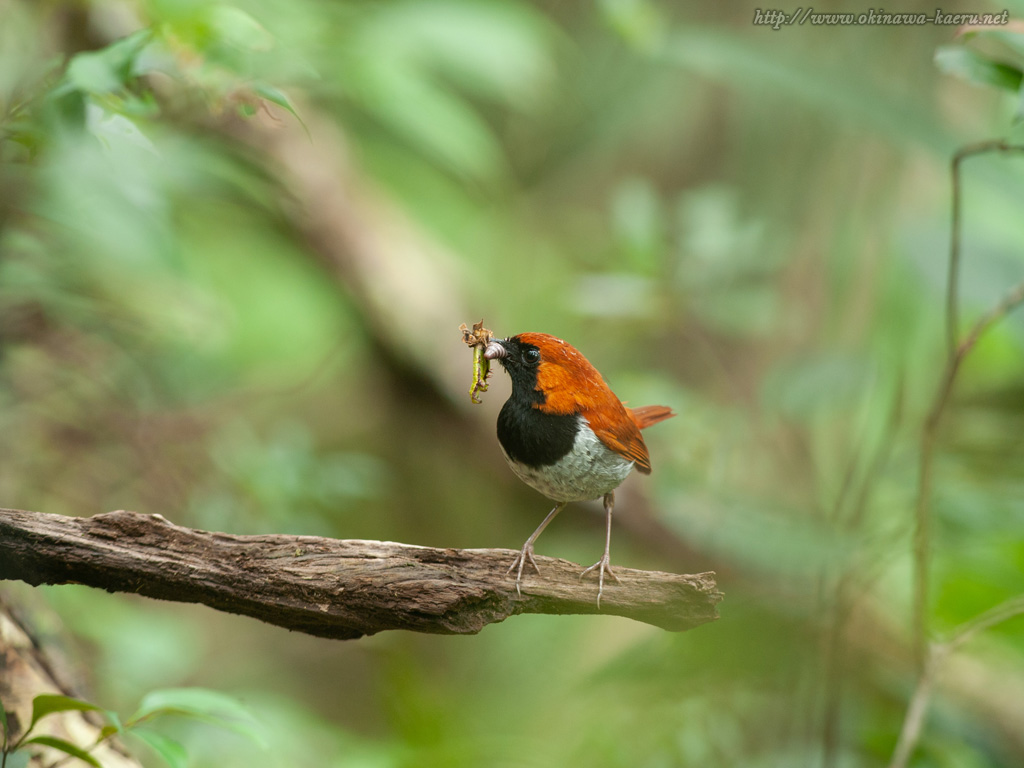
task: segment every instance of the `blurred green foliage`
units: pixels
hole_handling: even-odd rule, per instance
[[[292,532],[452,546],[517,546],[547,506],[505,469],[491,430],[506,387],[500,372],[479,410],[464,397],[471,369],[456,328],[483,316],[495,332],[551,331],[583,350],[625,400],[670,404],[681,415],[648,433],[655,474],[626,484],[614,539],[616,563],[681,572],[716,570],[726,598],[719,623],[677,636],[607,617],[518,617],[472,638],[382,636],[344,644],[298,636],[200,608],[158,604],[68,587],[41,590],[87,648],[95,701],[123,710],[153,688],[197,685],[237,695],[262,722],[264,748],[208,728],[174,734],[198,766],[886,766],[916,678],[910,659],[910,547],[921,425],[941,378],[951,152],[960,144],[1020,130],[1021,34],[936,27],[755,27],[753,3],[686,6],[649,0],[530,4],[513,0],[287,0],[95,0],[4,1],[0,29],[0,505],[82,516],[121,507],[162,514],[181,524],[239,532]],[[934,492],[934,624],[941,633],[1024,589],[1024,322],[1011,316],[983,338],[963,369],[939,439]],[[912,766],[1019,766],[1024,760],[1024,619],[992,628],[953,659]],[[983,156],[965,167],[963,318],[965,327],[1024,276],[1023,161]],[[437,278],[428,299],[443,318],[413,355],[402,339],[424,340],[422,319],[382,315],[357,269],[383,290],[425,266]],[[590,563],[600,546],[600,511],[580,504],[547,532],[541,551]],[[344,191],[303,194],[281,163],[312,146]],[[340,247],[311,237],[306,199],[331,199],[348,238]],[[352,215],[348,199],[366,197],[381,216]],[[281,139],[283,152],[246,139],[248,129]],[[357,268],[367,237],[389,244]]]
[[[86,701],[56,694],[39,694],[33,698],[31,720],[15,740],[9,729],[6,713],[0,707],[0,731],[2,735],[2,760],[5,767],[29,764],[29,754],[39,747],[47,747],[81,762],[100,768],[102,764],[94,750],[112,737],[129,737],[146,745],[171,768],[182,768],[188,764],[187,755],[181,744],[153,728],[153,722],[170,716],[203,722],[236,732],[259,744],[263,743],[259,730],[250,713],[235,700],[218,692],[198,688],[157,690],[147,693],[132,716],[122,719],[118,714]],[[90,743],[76,743],[44,733],[35,733],[39,722],[50,715],[68,712],[89,713],[102,723],[97,737]]]

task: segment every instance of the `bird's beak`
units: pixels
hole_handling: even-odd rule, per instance
[[[508,357],[508,351],[500,340],[491,340],[486,347],[483,355],[485,359],[490,360]]]

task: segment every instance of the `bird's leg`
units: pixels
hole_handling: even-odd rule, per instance
[[[539,575],[540,571],[534,559],[534,543],[540,535],[559,512],[566,506],[566,502],[560,502],[553,508],[538,527],[527,540],[514,561],[507,571],[506,576],[514,571],[516,572],[516,586],[517,594],[521,595],[520,586],[524,567],[527,561]]]
[[[606,573],[618,583],[618,578],[610,568],[610,546],[612,514],[614,503],[614,492],[610,492],[605,495],[603,500],[606,513],[606,546],[603,555],[599,561],[584,570],[580,575],[580,579],[592,570],[598,569],[599,579],[599,588],[597,598],[597,606],[600,610],[600,603],[603,590],[604,577]]]

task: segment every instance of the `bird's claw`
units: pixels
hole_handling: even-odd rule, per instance
[[[540,570],[534,558],[533,547],[526,544],[517,556],[506,572],[506,577],[514,571],[516,572],[516,583],[515,583],[517,594],[521,597],[521,583],[523,570],[527,560],[538,575]]]
[[[599,610],[603,592],[603,586],[605,573],[617,583],[621,583],[619,579],[612,570],[610,566],[610,558],[607,552],[601,559],[583,571],[580,575],[580,580],[590,572],[598,568],[599,587],[597,597],[597,606]]]

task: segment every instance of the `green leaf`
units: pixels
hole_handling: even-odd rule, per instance
[[[283,108],[293,115],[305,129],[305,123],[299,115],[286,94],[274,87],[264,82],[257,82],[252,85],[253,92],[260,97]]]
[[[199,688],[185,688],[152,691],[145,696],[137,712],[125,725],[129,728],[143,721],[152,719],[159,716],[176,715],[200,720],[233,730],[248,737],[258,744],[263,744],[261,730],[256,720],[244,706],[234,698],[215,691]]]
[[[188,762],[187,753],[182,744],[157,732],[142,728],[131,731],[133,735],[145,743],[172,768],[187,768]]]
[[[148,30],[143,30],[118,41],[100,50],[80,53],[71,59],[66,72],[66,82],[81,91],[95,94],[106,93],[123,88],[134,75],[133,63],[144,46],[149,43],[152,33]]]
[[[258,96],[272,103],[277,104],[283,109],[288,110],[305,130],[307,135],[309,134],[309,129],[304,120],[300,117],[291,100],[284,91],[275,88],[267,83],[257,82],[253,84],[253,92]]]
[[[24,744],[36,744],[49,747],[63,752],[98,768],[103,768],[100,762],[93,756],[86,751],[71,743],[62,739],[50,736],[37,736],[26,741]]]
[[[27,768],[31,756],[29,752],[21,750],[8,754],[6,759],[5,768]]]
[[[6,710],[1,700],[0,703],[0,729],[2,729],[2,734],[0,734],[0,752],[6,751],[8,740],[8,724]]]
[[[121,719],[117,712],[108,710],[105,713],[107,717],[110,721],[110,725],[104,727],[103,733],[112,728],[116,732],[122,732],[124,729]]]
[[[102,93],[117,90],[125,83],[101,53],[87,52],[76,55],[69,64],[67,74],[68,80],[80,90],[92,93]]]
[[[101,742],[119,733],[123,732],[123,728],[118,725],[111,724],[103,727],[101,730],[97,739],[97,743]]]
[[[940,46],[935,55],[935,62],[942,71],[956,75],[970,82],[991,86],[1015,92],[1020,90],[1024,74],[1020,69],[991,59],[961,46]]]
[[[32,719],[28,731],[32,730],[40,719],[50,714],[68,711],[93,711],[105,713],[103,709],[93,704],[66,696],[53,694],[40,694],[33,699],[33,708]]]
[[[996,41],[1017,56],[1024,57],[1024,34],[1008,29],[997,27],[978,27],[964,33],[963,38],[967,40],[974,38],[982,38]]]

